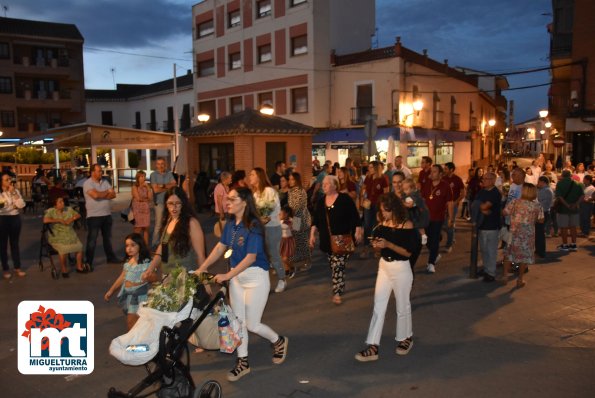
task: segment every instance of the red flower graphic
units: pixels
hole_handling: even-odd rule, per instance
[[[47,328],[53,328],[61,330],[71,326],[70,322],[64,320],[64,316],[62,314],[58,314],[52,309],[46,309],[40,305],[37,312],[31,314],[30,319],[25,325],[26,330],[22,334],[22,336],[27,337],[31,342],[31,329],[36,328],[43,330]],[[49,348],[49,339],[43,337],[42,342],[42,350]]]

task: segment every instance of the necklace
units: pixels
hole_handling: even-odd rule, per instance
[[[231,243],[229,247],[224,254],[224,258],[226,259],[230,258],[233,252],[233,247],[235,240],[235,239],[237,232],[239,229],[238,227],[234,225],[232,229],[232,238]]]
[[[436,191],[438,190],[440,184],[437,184],[439,185],[434,188],[431,188],[431,193],[429,197],[430,200],[432,200],[434,196],[433,196]]]

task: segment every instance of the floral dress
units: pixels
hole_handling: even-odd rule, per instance
[[[534,264],[535,240],[535,224],[538,219],[543,219],[544,216],[542,207],[537,202],[520,199],[513,199],[505,208],[505,212],[510,215],[510,230],[512,237],[512,242],[507,248],[506,253],[510,261],[517,263],[530,264]]]
[[[51,233],[48,234],[48,241],[53,248],[61,255],[72,253],[83,252],[83,246],[74,229],[72,223],[69,225],[65,225],[58,223],[53,223],[51,226]],[[71,218],[78,213],[69,207],[65,207],[61,213],[54,206],[45,211],[45,217],[55,219],[66,220]]]
[[[307,194],[305,190],[301,188],[292,188],[288,193],[288,204],[294,212],[294,218],[300,218],[300,226],[299,231],[292,231],[295,241],[295,249],[293,257],[289,260],[293,263],[302,262],[311,262],[311,254],[309,246],[309,234],[311,223],[311,217],[307,207],[308,202],[307,198]]]
[[[139,196],[142,201],[132,200],[132,208],[134,215],[134,223],[135,227],[140,228],[145,228],[150,226],[150,206],[148,188],[146,184],[142,186],[138,187],[138,192]]]

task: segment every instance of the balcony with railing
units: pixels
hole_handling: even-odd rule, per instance
[[[477,118],[475,117],[470,117],[469,120],[469,131],[476,131],[477,129]]]
[[[444,111],[436,110],[434,113],[433,127],[436,128],[444,128]]]
[[[550,54],[551,58],[569,58],[572,52],[572,48],[573,34],[571,33],[561,34],[563,33],[556,33],[551,36],[550,47]]]
[[[146,124],[146,130],[157,131],[157,122],[149,122],[147,123]]]
[[[460,114],[456,113],[451,113],[450,116],[451,121],[450,125],[450,129],[453,130],[459,130],[460,128]]]
[[[369,118],[374,114],[375,107],[356,107],[351,109],[351,125],[364,125]]]

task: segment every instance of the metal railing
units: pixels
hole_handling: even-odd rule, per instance
[[[365,124],[367,120],[374,112],[375,107],[356,107],[351,109],[351,125],[361,125]]]

